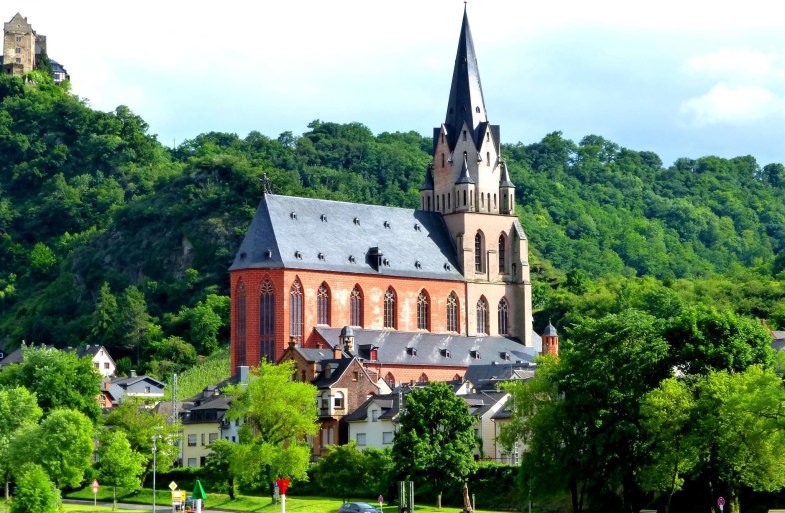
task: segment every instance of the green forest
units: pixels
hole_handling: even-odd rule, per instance
[[[314,120],[301,136],[288,131],[272,138],[253,131],[243,138],[231,133],[204,133],[171,149],[159,143],[143,119],[124,106],[102,113],[38,71],[30,84],[17,77],[0,76],[0,347],[9,352],[24,342],[64,347],[98,343],[108,347],[123,370],[133,367],[164,379],[228,344],[229,321],[228,268],[262,195],[262,175],[268,175],[273,193],[416,208],[432,141],[414,131],[376,134],[360,123],[341,124]],[[753,157],[680,159],[667,168],[654,152],[630,150],[594,134],[574,143],[555,131],[534,144],[510,143],[501,148],[516,187],[517,213],[530,241],[537,332],[551,319],[567,340],[571,327],[580,321],[639,307],[664,318],[688,306],[700,305],[766,321],[772,329],[785,329],[785,165],[757,163]]]

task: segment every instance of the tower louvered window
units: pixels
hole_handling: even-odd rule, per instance
[[[246,304],[246,290],[242,281],[238,284],[236,292],[237,296],[236,305],[237,310],[236,314],[237,330],[237,365],[247,365],[246,358],[246,321],[247,317]]]
[[[298,280],[295,280],[290,290],[290,306],[289,310],[290,316],[290,336],[296,338],[301,341],[303,334],[303,295],[301,286]]]
[[[475,263],[475,272],[483,272],[483,245],[482,234],[478,232],[475,237],[474,251]]]
[[[499,303],[498,308],[498,330],[500,335],[508,335],[508,304],[506,299],[502,298]]]
[[[262,284],[260,291],[260,357],[265,359],[269,362],[275,362],[275,357],[274,337],[275,327],[275,297],[272,282],[267,278]]]
[[[487,302],[483,296],[478,302],[476,308],[477,326],[477,334],[483,334],[487,335],[489,333],[488,318],[488,307]]]
[[[429,305],[428,298],[427,294],[423,291],[421,291],[418,296],[417,309],[417,325],[419,330],[429,330]]]
[[[330,301],[329,291],[326,285],[322,283],[317,292],[317,324],[325,325],[329,325]]]
[[[457,295],[453,292],[447,297],[447,331],[455,332],[459,332],[458,325],[458,312],[459,308]]]
[[[363,326],[363,299],[361,290],[356,286],[352,291],[350,297],[350,325],[355,326]]]
[[[498,247],[499,269],[499,273],[504,273],[506,269],[505,265],[506,265],[505,259],[506,241],[504,235],[500,235],[498,242]]]
[[[384,328],[389,328],[396,329],[396,295],[394,290],[390,286],[387,290],[384,297]]]

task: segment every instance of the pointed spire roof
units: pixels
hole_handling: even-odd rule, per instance
[[[468,168],[467,156],[464,154],[463,162],[461,170],[461,174],[459,178],[456,182],[456,184],[475,184],[475,180],[470,176]]]
[[[474,137],[481,122],[487,122],[487,118],[476,55],[469,25],[467,12],[465,8],[454,68],[449,99],[445,121],[450,147],[453,148],[464,122],[466,122]]]
[[[501,169],[500,180],[500,188],[515,188],[514,184],[511,182],[509,174],[506,163],[503,159],[500,164]]]
[[[426,173],[423,185],[420,187],[420,191],[434,190],[433,167],[432,161],[427,167]]]
[[[547,327],[545,329],[542,335],[543,336],[558,336],[556,329],[552,324],[550,319],[549,318],[549,323]]]

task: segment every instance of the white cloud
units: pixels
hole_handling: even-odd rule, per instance
[[[683,114],[688,114],[697,126],[718,123],[732,123],[757,121],[772,116],[782,116],[785,112],[785,97],[778,96],[765,88],[757,86],[731,86],[724,82],[720,82],[714,86],[704,95],[687,100],[682,105],[681,110]]]

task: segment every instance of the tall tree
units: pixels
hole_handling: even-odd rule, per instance
[[[20,364],[7,367],[0,372],[0,385],[13,386],[21,386],[36,394],[40,406],[46,412],[59,408],[67,408],[79,411],[95,421],[100,417],[101,410],[95,398],[100,391],[100,376],[95,369],[90,357],[78,358],[75,353],[36,347],[23,348],[23,360]]]
[[[0,389],[0,473],[5,484],[5,497],[8,501],[9,493],[8,483],[10,478],[11,466],[9,448],[12,439],[24,429],[32,428],[37,424],[43,413],[37,402],[36,397],[26,389],[21,387],[5,389]]]
[[[311,450],[305,441],[306,435],[315,435],[318,431],[317,415],[314,406],[316,388],[309,383],[290,380],[294,367],[294,362],[290,361],[276,365],[262,361],[258,367],[251,369],[251,381],[245,387],[238,385],[227,392],[235,397],[227,414],[228,419],[245,419],[240,435],[240,441],[233,456],[232,469],[241,481],[248,483],[268,483],[273,479],[281,477],[302,478],[306,475]]]
[[[114,431],[106,430],[101,435],[98,450],[98,469],[99,475],[105,485],[111,486],[113,490],[113,511],[117,508],[116,490],[118,486],[130,491],[135,491],[141,487],[140,477],[144,469],[144,456],[133,451],[127,438],[122,431]]]
[[[235,475],[231,463],[234,458],[234,454],[237,444],[224,439],[218,439],[209,444],[210,453],[207,455],[204,467],[204,471],[208,473],[216,483],[223,482],[226,486],[226,490],[230,499],[234,500],[236,491]]]
[[[55,513],[57,508],[58,494],[47,474],[39,465],[27,464],[18,472],[17,487],[16,492],[10,508],[10,513]]]
[[[404,407],[400,415],[399,429],[395,437],[392,453],[396,472],[400,477],[413,480],[417,479],[432,483],[437,493],[437,507],[441,509],[441,500],[443,491],[451,487],[459,490],[465,482],[467,477],[476,467],[474,452],[477,442],[474,432],[475,419],[471,415],[465,402],[453,393],[450,387],[444,383],[434,383],[426,387],[416,389],[406,396]]]
[[[138,367],[141,362],[141,349],[149,329],[149,325],[151,318],[147,310],[147,305],[143,294],[136,286],[129,286],[124,292],[121,298],[120,305],[122,314],[120,321],[120,333],[126,348],[135,350],[136,354],[136,363]]]

